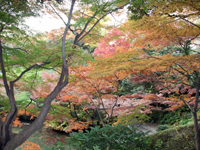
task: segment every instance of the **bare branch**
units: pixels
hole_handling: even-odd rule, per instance
[[[11,81],[11,83],[14,83],[18,81],[24,74],[32,69],[37,66],[39,66],[39,67],[46,64],[50,64],[47,62],[40,65],[36,64],[35,64],[31,66],[22,72],[15,80]]]
[[[30,104],[26,104],[28,105],[24,108],[26,108],[33,102],[35,102],[36,103],[38,108],[42,108],[42,106],[40,106],[39,102],[31,98],[30,97],[31,102],[28,103]]]
[[[108,124],[113,114],[114,108],[116,106],[117,106],[119,95],[119,85],[120,87],[119,82],[117,82],[117,96],[115,102],[116,103],[112,106],[111,113],[111,114],[108,121]],[[117,79],[119,78],[115,75]]]
[[[189,102],[183,99],[181,99],[185,104],[186,105],[188,106],[192,113],[194,113],[193,109],[191,108],[189,103],[190,101]]]
[[[115,21],[120,23],[123,24],[123,22],[118,21],[112,13],[111,14],[112,18],[113,17]]]
[[[18,49],[23,51],[27,53],[28,55],[28,51],[26,49],[20,48],[15,48],[13,49]]]
[[[63,22],[67,27],[67,24],[64,20],[60,15],[50,3],[49,1],[48,3],[53,10]]]
[[[200,26],[199,26],[196,24],[186,19],[187,16],[183,17],[183,16],[173,14],[173,15],[168,14],[169,17],[178,17],[183,20],[193,25],[194,26],[195,26],[200,29]]]
[[[126,6],[132,2],[129,2],[124,5],[114,9],[110,11],[105,14],[95,22],[95,24],[82,36],[79,40],[78,38],[78,42],[82,40],[85,36],[91,32],[91,31],[99,22],[101,20],[106,16],[109,14],[110,14],[115,11],[117,11],[117,10],[122,8]]]

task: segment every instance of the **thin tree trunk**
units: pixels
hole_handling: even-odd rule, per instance
[[[195,134],[196,148],[198,150],[200,150],[200,134],[199,129],[200,131],[197,118],[197,109],[199,98],[199,91],[200,81],[200,77],[198,77],[198,80],[196,84],[196,91],[195,104],[193,110],[193,116],[194,122]]]
[[[85,111],[89,118],[92,123],[93,126],[96,127],[96,125],[93,121],[92,116],[91,118],[90,114],[88,110],[85,110]]]
[[[96,109],[98,113],[98,115],[100,119],[103,126],[104,128],[105,126],[105,125],[101,116],[99,109],[99,107],[97,108]]]
[[[194,125],[195,131],[195,135],[196,149],[199,150],[200,150],[200,135],[199,128],[198,124],[197,115],[196,113],[193,113]]]

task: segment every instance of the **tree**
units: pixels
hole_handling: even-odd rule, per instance
[[[170,108],[173,109],[180,107],[185,104],[189,107],[193,115],[195,129],[196,147],[199,150],[200,148],[200,144],[199,127],[197,119],[197,111],[199,99],[199,84],[200,80],[199,75],[199,52],[197,48],[191,48],[191,44],[200,34],[200,28],[199,23],[194,21],[195,18],[199,18],[199,10],[197,7],[200,3],[196,1],[172,1],[168,2],[164,1],[153,1],[156,2],[155,9],[149,15],[145,15],[136,21],[129,21],[120,29],[124,32],[129,32],[133,40],[135,40],[126,53],[116,53],[113,56],[98,60],[96,71],[104,73],[103,76],[112,74],[118,72],[128,71],[131,74],[136,76],[132,80],[140,82],[149,80],[157,84],[156,86],[159,91],[166,93],[168,92],[176,96],[171,98],[172,102],[177,100],[181,103]],[[173,48],[172,50],[162,49],[172,45],[175,46],[181,46],[178,48]],[[190,98],[191,94],[195,95],[195,98]],[[96,72],[93,72],[98,76],[102,75]],[[112,72],[109,68],[112,68]],[[187,94],[189,95],[182,95]]]
[[[26,50],[21,47],[24,41],[19,40],[19,35],[15,34],[12,34],[13,30],[13,25],[18,32],[20,30],[16,28],[20,20],[20,16],[24,16],[31,8],[29,9],[32,5],[25,1],[4,1],[0,4],[3,15],[1,16],[6,16],[1,25],[0,58],[2,76],[7,95],[9,100],[10,106],[10,111],[6,117],[5,123],[0,117],[0,125],[1,129],[0,134],[0,148],[4,150],[10,150],[14,149],[20,145],[30,136],[37,130],[43,126],[44,120],[50,109],[51,103],[58,93],[68,84],[68,80],[69,72],[68,70],[69,60],[72,59],[77,43],[90,33],[93,29],[100,21],[102,19],[109,14],[121,8],[122,8],[130,3],[128,0],[121,2],[120,0],[108,1],[110,2],[87,0],[89,1],[79,1],[78,5],[82,8],[86,9],[87,7],[93,14],[88,16],[87,18],[81,17],[77,20],[75,24],[71,30],[71,22],[73,10],[75,6],[76,0],[72,0],[70,10],[64,12],[68,16],[68,21],[64,22],[66,27],[62,36],[62,53],[59,53],[61,57],[57,57],[59,63],[61,68],[60,76],[57,84],[53,90],[45,99],[38,117],[33,123],[21,132],[17,134],[12,133],[12,124],[17,114],[18,109],[16,103],[14,95],[14,86],[20,79],[24,74],[32,69],[42,68],[46,68],[50,67],[51,63],[55,64],[55,57],[51,59],[47,57],[40,57],[42,53],[40,50],[47,52],[49,52],[55,48],[53,47],[48,47],[47,44],[43,44],[44,40],[38,44],[36,39],[34,42],[30,37],[30,42],[25,45]],[[22,65],[24,70],[20,74],[17,78],[9,80],[7,74],[9,72],[9,68],[15,69],[16,65]],[[65,43],[67,34],[70,29],[75,35],[73,43],[75,46],[70,46],[66,48],[66,43]],[[58,12],[56,10],[51,4],[51,2],[56,5],[58,5],[52,1],[48,1],[47,3],[58,16],[62,19]],[[38,62],[32,58],[29,53],[34,55]],[[14,43],[8,43],[12,41],[16,36],[16,40]],[[68,55],[66,57],[66,49],[68,49]],[[10,55],[16,59],[10,59]],[[10,44],[15,48],[10,48]],[[12,51],[13,49],[13,54],[8,51]],[[90,24],[93,20],[94,24]],[[51,52],[50,56],[54,56]],[[8,26],[8,29],[4,28]],[[28,57],[29,59],[23,59]],[[27,62],[30,59],[32,61]],[[41,1],[43,3],[47,2]],[[13,66],[15,60],[15,65]],[[9,11],[13,10],[13,12]],[[39,48],[37,47],[39,44]]]
[[[76,67],[69,68],[70,75],[69,78],[69,82],[68,86],[62,89],[55,99],[54,104],[58,106],[54,106],[55,111],[50,111],[50,113],[54,119],[47,122],[47,126],[53,126],[53,122],[58,122],[62,123],[68,121],[66,128],[62,129],[57,126],[53,127],[53,128],[62,130],[66,132],[71,132],[72,129],[81,130],[84,128],[80,128],[84,123],[88,129],[88,120],[94,126],[100,123],[104,127],[106,123],[110,124],[113,119],[114,109],[117,105],[117,102],[119,98],[118,94],[119,86],[118,80],[122,79],[124,76],[124,74],[116,74],[113,76],[109,76],[100,78],[90,77],[89,75],[94,68],[94,64],[91,62],[87,62],[86,66],[82,66],[80,65]],[[50,88],[54,87],[56,83],[55,80],[57,78],[56,73],[43,73],[44,80],[49,82],[43,82],[36,87],[32,92],[32,97],[35,99],[45,97],[51,91]],[[66,115],[67,112],[71,115]],[[59,116],[58,118],[55,116]]]

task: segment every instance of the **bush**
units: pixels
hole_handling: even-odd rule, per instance
[[[149,114],[150,119],[152,123],[154,122],[164,124],[169,124],[171,125],[176,123],[185,124],[189,121],[190,121],[191,117],[189,108],[186,107],[188,106],[185,106],[181,107],[174,111],[153,111],[152,114]],[[184,123],[183,121],[184,119]]]
[[[145,137],[146,133],[138,131],[137,132],[137,127],[132,129],[119,123],[117,126],[106,125],[106,126],[102,128],[92,127],[90,132],[85,133],[81,132],[70,134],[71,139],[70,144],[72,147],[75,142],[77,149],[82,150],[93,150],[94,147],[98,147],[99,149],[104,150],[108,148],[111,149],[118,150],[116,149],[123,150],[133,150],[131,149],[138,150],[143,150],[143,149],[147,150],[150,144],[149,138]]]
[[[196,150],[195,141],[194,125],[192,124],[186,124],[188,125],[183,125],[171,128],[170,129],[158,132],[152,135],[149,135],[148,137],[150,140],[151,141],[150,148],[154,148],[158,141],[158,140],[162,141],[162,144],[160,148],[162,150]]]
[[[146,81],[141,83],[137,83],[131,80],[131,78],[127,79],[123,79],[120,83],[119,95],[121,96],[122,95],[127,95],[127,94],[131,95],[135,93],[137,93],[141,91],[144,91],[146,93],[155,93],[158,91],[155,88],[155,86],[153,82],[146,82]]]

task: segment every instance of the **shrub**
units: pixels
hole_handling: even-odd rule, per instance
[[[176,123],[181,124],[185,124],[189,122],[192,116],[190,114],[190,110],[186,107],[188,106],[183,106],[185,107],[181,107],[174,111],[153,111],[151,115],[150,113],[149,115],[151,122],[154,122],[164,124],[169,124],[171,125]]]
[[[162,142],[161,145],[160,149],[163,150],[196,150],[195,141],[194,124],[186,124],[188,125],[183,125],[171,128],[170,129],[158,132],[152,135],[150,135],[148,136],[151,142],[150,147],[152,149],[154,148],[158,141],[159,140]]]
[[[93,150],[94,146],[99,148],[100,149],[104,150],[108,148],[118,150],[116,149],[125,150],[138,149],[142,150],[143,149],[147,150],[150,144],[150,142],[146,136],[145,138],[146,133],[140,131],[136,131],[137,127],[132,129],[119,123],[117,126],[106,125],[106,126],[102,128],[92,127],[90,132],[85,133],[81,132],[70,134],[71,139],[70,144],[72,147],[75,142],[77,149],[82,150]]]

